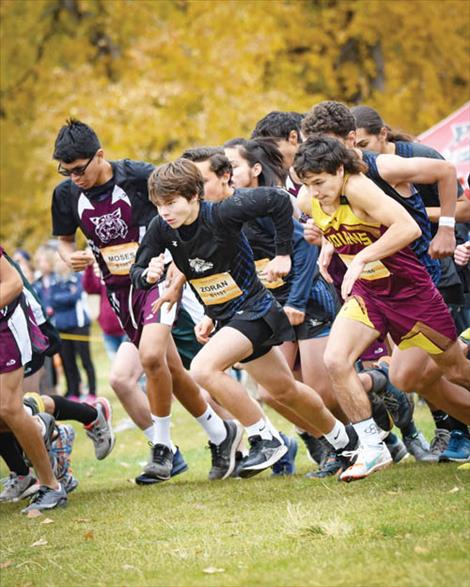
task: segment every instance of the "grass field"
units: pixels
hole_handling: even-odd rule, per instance
[[[470,471],[461,469],[455,464],[428,466],[405,462],[360,482],[346,485],[335,480],[313,481],[302,477],[311,467],[302,446],[299,451],[296,477],[271,479],[267,473],[252,479],[210,483],[206,480],[210,459],[202,429],[176,404],[173,434],[191,470],[163,485],[139,488],[132,482],[149,455],[144,436],[134,428],[118,432],[115,450],[104,462],[95,461],[91,443],[76,423],[77,437],[74,452],[74,472],[81,482],[78,489],[70,495],[68,507],[30,520],[19,514],[20,504],[0,504],[1,541],[0,582],[2,587],[99,585],[108,586],[326,586],[470,586],[469,545],[470,541],[469,510]],[[104,394],[112,399],[103,382],[108,360],[97,346],[94,352]],[[417,419],[429,439],[431,432],[431,420],[424,408],[417,408]],[[115,425],[126,416],[113,398]],[[293,434],[292,427],[270,413],[283,430]],[[0,471],[2,478],[6,473],[4,466]]]

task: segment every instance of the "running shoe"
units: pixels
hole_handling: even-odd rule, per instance
[[[34,496],[28,506],[21,511],[26,514],[33,510],[48,510],[57,507],[65,507],[67,504],[67,494],[61,484],[59,485],[59,489],[55,490],[46,486],[41,485],[38,491]]]
[[[106,398],[98,398],[94,406],[98,414],[97,419],[89,425],[84,426],[87,435],[93,442],[95,451],[95,455],[98,460],[102,460],[110,454],[115,444],[115,436],[111,426],[112,410],[110,403]]]
[[[144,469],[144,472],[147,476],[152,477],[160,481],[165,481],[170,479],[173,466],[173,451],[166,445],[157,443],[151,447],[151,456],[150,460]]]
[[[282,440],[275,437],[268,439],[264,439],[258,435],[249,437],[250,448],[248,456],[244,458],[239,469],[239,477],[246,478],[253,476],[274,465],[286,453],[288,449]]]
[[[409,453],[414,457],[417,462],[429,463],[436,462],[435,456],[431,453],[429,444],[421,432],[419,432],[412,436],[404,436],[403,439],[405,445]]]
[[[55,420],[53,416],[44,412],[38,413],[35,417],[41,420],[44,425],[44,430],[43,435],[44,443],[48,452],[49,452],[54,438],[56,434],[56,427]]]
[[[392,457],[394,463],[397,464],[409,457],[409,454],[407,448],[402,440],[399,439],[394,433],[390,433],[384,440],[385,443]]]
[[[70,473],[67,474],[67,475],[62,478],[61,478],[60,482],[67,494],[71,493],[73,491],[77,488],[79,484],[79,480],[76,478]]]
[[[410,394],[407,394],[396,387],[389,381],[389,364],[385,362],[379,362],[378,366],[378,370],[382,371],[387,377],[387,384],[383,390],[379,394],[382,398],[388,411],[392,418],[395,425],[399,428],[404,428],[409,425],[413,417],[414,408],[414,404]]]
[[[431,442],[430,447],[431,458],[431,462],[438,462],[441,454],[447,449],[450,439],[450,431],[444,429],[436,428],[434,437]]]
[[[71,461],[71,454],[75,437],[75,431],[71,425],[57,425],[58,436],[52,443],[50,451],[54,458],[54,465],[53,470],[56,477],[68,494],[77,487],[79,482],[72,474]]]
[[[384,401],[377,393],[373,392],[368,394],[369,399],[371,404],[372,416],[374,420],[377,425],[383,432],[388,434],[394,426],[394,423],[392,418],[388,411]]]
[[[188,466],[183,456],[178,447],[176,447],[176,451],[173,455],[172,467],[170,477],[173,477],[184,472],[188,470]],[[155,476],[149,476],[145,471],[135,479],[136,484],[141,485],[150,485],[159,483],[165,481],[154,477]]]
[[[243,434],[243,428],[236,420],[224,421],[224,423],[227,433],[225,440],[221,444],[217,445],[209,441],[209,446],[211,453],[211,457],[212,465],[208,475],[209,480],[225,479],[229,477],[235,468],[235,455]]]
[[[330,448],[330,445],[323,438],[317,438],[307,432],[300,432],[299,435],[305,445],[309,459],[316,464],[320,465],[324,459],[328,457]]]
[[[33,392],[28,392],[23,399],[23,404],[29,408],[33,416],[38,414],[40,412],[46,412],[44,402],[40,394]]]
[[[296,469],[295,464],[295,460],[298,448],[297,441],[293,438],[289,437],[282,432],[280,432],[280,436],[281,436],[288,449],[284,456],[279,460],[272,466],[272,476],[289,476],[294,474]]]
[[[451,433],[447,448],[439,455],[439,462],[446,462],[450,461],[462,463],[470,462],[470,435],[462,430],[453,430]]]
[[[331,447],[331,449],[326,457],[320,465],[318,470],[306,474],[305,477],[311,479],[321,479],[332,476],[336,475],[343,470],[343,463],[338,453]]]
[[[34,476],[30,474],[22,476],[15,473],[11,472],[5,483],[2,491],[0,494],[0,502],[15,502],[32,495],[38,491],[40,486],[38,482]]]
[[[371,474],[390,465],[393,461],[389,451],[383,442],[376,447],[362,446],[358,449],[349,453],[344,453],[342,455],[355,459],[354,463],[343,472],[340,476],[340,480],[348,482],[365,478]]]

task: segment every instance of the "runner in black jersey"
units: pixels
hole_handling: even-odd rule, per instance
[[[95,259],[99,264],[110,301],[132,343],[123,343],[118,351],[111,376],[111,384],[130,416],[143,431],[152,444],[152,459],[136,482],[147,483],[165,480],[188,467],[171,441],[170,430],[170,416],[172,392],[208,432],[213,450],[213,467],[210,478],[227,477],[233,469],[237,441],[241,435],[241,428],[235,423],[225,423],[211,410],[203,399],[198,387],[183,366],[170,333],[175,315],[164,308],[154,312],[153,306],[159,297],[160,285],[154,285],[149,291],[133,290],[128,272],[149,222],[156,216],[156,209],[148,199],[147,180],[154,167],[150,164],[127,160],[107,161],[94,130],[81,122],[72,120],[62,128],[56,140],[54,158],[59,161],[58,171],[69,178],[54,189],[52,205],[53,232],[59,237],[59,251],[65,262],[76,271],[82,270]],[[87,238],[93,254],[75,250],[74,240],[77,228],[81,229]],[[148,402],[137,383],[143,368],[147,377]]]
[[[387,195],[394,197],[394,191],[405,197],[398,201],[404,206],[403,200],[415,193],[412,183],[431,184],[438,182],[441,201],[441,215],[450,218],[454,216],[456,204],[456,176],[455,167],[448,162],[421,158],[404,159],[398,155],[378,155],[374,160],[377,172],[372,174],[371,179],[384,189],[388,183],[393,189],[386,191]],[[440,371],[421,349],[413,348],[402,350],[395,347],[392,355],[397,356],[390,371],[390,378],[397,387],[407,392],[416,391],[431,402],[450,413],[458,413],[462,395],[466,393],[461,386],[452,383],[443,377]],[[338,102],[327,101],[315,106],[305,117],[302,124],[302,132],[307,137],[317,132],[333,136],[349,147],[355,147],[355,120],[347,106]],[[434,258],[452,254],[455,247],[455,238],[452,227],[440,226],[436,235],[429,245],[429,254]],[[332,254],[328,247],[324,247],[320,256],[320,263],[323,270],[328,267]],[[376,181],[379,174],[381,181]],[[406,209],[413,215],[412,210]]]
[[[246,428],[251,445],[250,455],[242,462],[240,476],[251,476],[270,466],[282,457],[286,449],[278,434],[264,417],[261,408],[250,399],[241,385],[225,373],[226,369],[241,361],[249,374],[279,401],[301,415],[317,433],[324,434],[339,450],[348,445],[350,440],[343,424],[335,419],[315,392],[303,384],[296,383],[284,358],[275,345],[295,337],[286,315],[271,294],[258,279],[251,249],[241,230],[245,222],[258,216],[270,216],[275,226],[276,256],[265,268],[263,273],[269,281],[285,277],[291,269],[292,208],[288,194],[276,188],[260,188],[233,195],[229,199],[215,203],[201,201],[204,194],[204,181],[200,171],[191,161],[181,159],[157,168],[149,178],[149,194],[161,215],[153,220],[139,248],[131,274],[133,282],[137,287],[148,288],[159,279],[163,270],[163,250],[169,249],[178,268],[182,272],[205,307],[206,317],[195,327],[199,339],[207,344],[192,361],[191,370],[196,380],[222,405],[238,418]],[[217,330],[210,338],[215,325]]]

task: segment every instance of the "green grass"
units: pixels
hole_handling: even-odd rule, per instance
[[[70,495],[68,507],[30,520],[19,514],[20,504],[0,505],[1,555],[0,586],[5,587],[90,585],[207,586],[384,586],[470,586],[469,543],[469,472],[454,465],[419,465],[411,462],[392,467],[361,482],[346,485],[335,480],[313,481],[302,477],[311,468],[302,447],[299,451],[297,476],[287,479],[271,479],[268,473],[252,479],[209,483],[206,479],[210,457],[203,431],[179,406],[175,404],[173,436],[191,467],[188,472],[163,485],[141,488],[131,482],[149,455],[143,435],[135,429],[119,433],[113,453],[104,462],[95,461],[92,445],[78,425],[74,454],[74,472],[80,480],[80,487]],[[429,414],[419,407],[416,417],[429,438],[432,429]],[[106,373],[107,363],[101,350],[95,349],[101,375]],[[126,416],[114,399],[115,424]],[[31,544],[42,539],[48,543],[34,548]],[[292,428],[283,422],[282,427],[288,433]],[[281,419],[270,413],[276,423],[281,424]],[[45,518],[54,520],[44,525]]]

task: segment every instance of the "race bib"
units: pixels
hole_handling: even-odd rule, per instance
[[[190,280],[191,285],[195,288],[204,304],[208,306],[227,302],[242,295],[242,291],[233,279],[229,272],[225,272],[198,279]]]
[[[105,247],[100,249],[100,252],[109,270],[112,275],[127,275],[129,272],[131,267],[135,260],[136,253],[139,245],[135,241],[123,244]]]
[[[265,277],[261,275],[265,268],[268,264],[270,260],[267,258],[263,258],[265,259],[260,259],[255,262],[256,269],[257,275],[260,280],[264,286],[268,289],[275,289],[285,285],[285,282],[281,277],[274,281],[268,281]]]
[[[381,261],[373,261],[366,264],[363,271],[360,276],[360,279],[371,280],[383,279],[390,276],[390,272]],[[348,267],[351,263],[354,258],[354,255],[339,254],[339,256]]]

